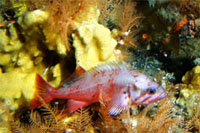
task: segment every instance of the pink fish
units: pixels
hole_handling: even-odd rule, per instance
[[[57,98],[62,99],[68,99],[67,106],[70,113],[76,110],[81,107],[87,106],[93,103],[100,102],[100,101],[106,104],[109,108],[109,114],[115,116],[124,110],[128,108],[130,104],[140,105],[145,104],[149,104],[163,98],[167,96],[163,88],[157,83],[150,78],[143,74],[133,69],[131,66],[124,62],[117,63],[113,62],[114,63],[109,63],[100,65],[94,68],[87,72],[82,73],[79,77],[62,86],[58,88],[55,88],[49,85],[41,76],[37,75],[36,78],[36,93],[34,98],[31,103],[30,108],[34,108],[42,104],[41,97],[45,103],[53,100]],[[84,70],[79,68],[79,72],[80,71]]]

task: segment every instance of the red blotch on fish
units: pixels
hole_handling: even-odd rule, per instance
[[[109,108],[108,113],[111,115],[116,116],[129,107],[130,104],[134,104],[138,105],[145,104],[149,104],[163,98],[167,96],[163,88],[157,83],[150,78],[143,74],[135,70],[128,64],[124,62],[118,63],[114,62],[112,63],[108,63],[100,65],[92,69],[87,72],[82,69],[83,68],[78,67],[78,73],[73,74],[74,79],[64,85],[57,88],[55,88],[48,84],[40,75],[36,75],[36,92],[34,97],[31,103],[30,108],[34,108],[41,105],[45,102],[46,103],[58,98],[61,99],[68,99],[67,106],[68,110],[70,113],[82,107],[87,106],[93,103],[100,102],[106,103]]]

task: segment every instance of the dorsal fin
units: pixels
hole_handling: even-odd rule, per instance
[[[87,72],[95,73],[93,72],[96,72],[108,71],[119,70],[126,70],[131,68],[131,66],[127,63],[123,61],[117,62],[113,61],[115,62],[103,63],[99,65],[98,65]]]
[[[79,65],[76,69],[75,73],[74,73],[76,77],[77,75],[77,77],[85,73],[87,71],[85,69],[80,66]]]
[[[100,64],[93,68],[88,71],[87,72],[87,74],[95,73],[104,72],[112,71],[117,70],[127,70],[131,69],[131,66],[127,63],[123,61],[117,62],[116,62],[112,61],[114,62],[104,63]],[[79,80],[84,77],[84,75],[86,72],[81,66],[79,66],[74,73],[65,80],[62,82],[60,87],[65,87],[70,84],[74,82],[75,81]]]
[[[70,84],[71,81],[73,81],[82,75],[86,72],[86,70],[80,66],[78,66],[75,71],[74,73],[73,73],[67,78],[61,82],[61,87],[65,87],[66,85]]]

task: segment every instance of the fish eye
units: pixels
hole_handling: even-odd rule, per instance
[[[147,89],[148,93],[150,94],[154,94],[156,92],[156,88],[152,87],[151,87]]]

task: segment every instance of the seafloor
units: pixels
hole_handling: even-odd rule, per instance
[[[200,31],[200,0],[0,0],[0,132],[6,133],[9,132],[72,132],[124,132],[145,133],[149,132],[156,133],[173,133],[192,132],[196,133],[200,132]],[[38,93],[36,81],[37,74],[41,75],[49,84],[57,88],[71,84],[80,76],[80,67],[87,71],[100,64],[109,64],[110,62],[118,64],[120,62],[127,62],[134,69],[146,75],[162,86],[168,95],[167,97],[154,103],[147,105],[129,105],[128,108],[115,117],[108,114],[108,106],[102,101],[97,102],[81,108],[72,113],[68,113],[67,106],[68,99],[55,99],[47,103],[41,98],[43,104],[31,110],[30,105],[36,95],[44,95]]]

